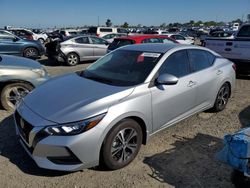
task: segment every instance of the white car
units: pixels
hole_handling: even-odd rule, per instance
[[[194,44],[194,40],[191,39],[187,37],[185,37],[182,35],[178,34],[168,33],[162,32],[162,35],[166,35],[171,38],[175,40],[181,44]]]
[[[126,33],[111,33],[113,34],[108,34],[102,37],[104,39],[110,43],[112,43],[113,42],[115,38],[124,36],[128,36],[127,35]]]

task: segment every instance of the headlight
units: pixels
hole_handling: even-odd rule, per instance
[[[40,77],[44,77],[46,74],[47,73],[45,69],[41,68],[42,69],[32,69],[30,70],[38,74],[39,74]]]
[[[69,135],[76,135],[86,131],[96,126],[103,118],[106,114],[106,113],[99,115],[82,121],[65,124],[58,125],[56,126],[50,126],[45,128],[44,131],[50,135],[62,136]]]

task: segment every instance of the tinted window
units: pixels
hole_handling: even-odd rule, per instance
[[[119,33],[128,33],[128,31],[127,30],[122,28],[118,28],[117,31]]]
[[[100,28],[100,32],[112,32],[112,29],[106,28]]]
[[[189,74],[189,63],[187,53],[185,50],[183,50],[174,53],[167,58],[160,69],[159,73],[162,74],[166,73],[171,74],[177,77],[181,77],[186,75]]]
[[[90,33],[96,33],[97,31],[97,27],[90,27],[88,31]]]
[[[108,49],[110,50],[113,50],[120,47],[127,45],[133,44],[136,43],[132,40],[126,39],[116,39],[109,45]]]
[[[248,25],[244,26],[239,30],[237,37],[250,37],[250,26]]]
[[[76,38],[75,41],[76,43],[85,44],[89,44],[89,40],[88,37],[79,37],[81,38]]]
[[[161,57],[162,53],[151,53],[140,51],[118,50],[100,59],[95,63],[89,67],[84,71],[83,76],[89,79],[92,79],[97,81],[106,83],[111,85],[126,86],[130,86],[139,84],[145,81],[145,80],[149,74],[155,66]]]
[[[211,66],[214,60],[214,56],[210,53],[202,50],[188,50],[189,58],[192,70],[195,71],[197,71],[202,70]]]
[[[173,44],[176,43],[175,41],[165,38],[161,40],[163,40],[163,43]]]
[[[105,44],[108,42],[100,38],[95,37],[91,37],[92,43],[95,44]]]
[[[159,38],[150,38],[142,40],[141,44],[142,43],[163,43],[163,40]]]

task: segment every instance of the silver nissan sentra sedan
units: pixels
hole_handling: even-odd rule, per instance
[[[145,144],[151,135],[194,114],[208,109],[212,109],[217,112],[225,108],[235,84],[235,68],[233,63],[214,52],[206,48],[196,46],[168,44],[143,44],[122,47],[110,53],[98,60],[84,71],[70,74],[55,78],[42,85],[24,98],[14,114],[17,134],[23,147],[35,161],[39,167],[50,169],[68,171],[74,171],[95,166],[102,164],[109,169],[119,169],[129,164],[136,156],[140,148],[141,144]]]

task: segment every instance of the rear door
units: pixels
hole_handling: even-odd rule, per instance
[[[153,122],[153,127],[154,131],[156,131],[186,116],[191,113],[195,105],[196,91],[196,85],[194,80],[194,76],[191,73],[188,59],[187,50],[181,50],[176,52],[175,52],[167,58],[159,70],[159,75],[166,73],[171,74],[179,78],[178,83],[174,85],[160,85],[150,88],[152,96]]]
[[[197,95],[195,100],[195,104],[197,108],[203,108],[209,105],[210,105],[211,101],[216,94],[217,94],[218,84],[219,79],[217,78],[223,76],[223,71],[219,69],[217,70],[213,65],[215,58],[215,56],[209,52],[204,50],[192,49],[188,49],[188,55],[192,72],[193,72],[194,79],[196,83],[197,91]]]
[[[91,42],[93,46],[94,54],[94,56],[95,58],[99,58],[103,56],[107,53],[108,44],[107,41],[101,38],[94,37],[90,37]]]
[[[79,37],[75,39],[74,40],[74,44],[72,46],[75,51],[79,54],[81,60],[88,59],[92,59],[94,55],[94,51],[92,43],[91,45],[90,42],[89,37],[85,36],[86,37]]]

